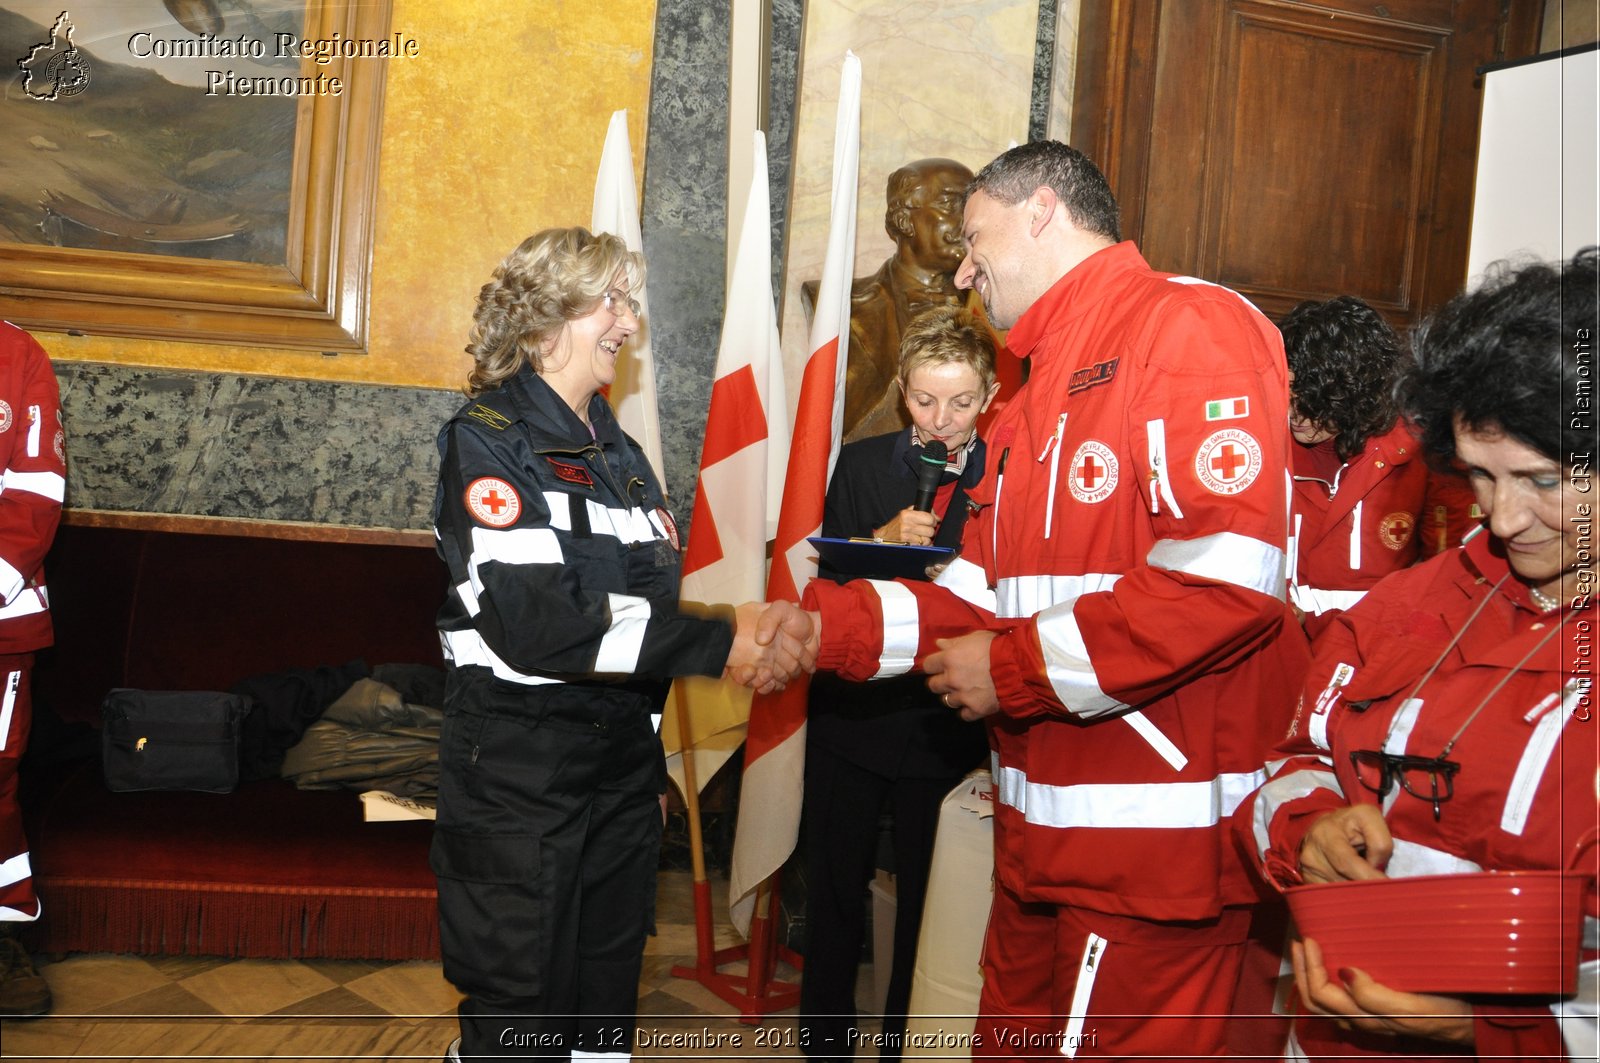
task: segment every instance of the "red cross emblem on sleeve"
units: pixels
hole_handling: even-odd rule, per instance
[[[1206,488],[1216,494],[1227,495],[1239,493],[1249,487],[1260,473],[1263,461],[1260,444],[1244,429],[1230,428],[1213,433],[1200,446],[1196,454],[1194,465],[1196,476]]]
[[[521,502],[515,490],[504,480],[492,477],[483,477],[473,481],[466,490],[465,501],[468,511],[479,522],[492,528],[503,528],[514,524],[520,516]]]
[[[1077,449],[1071,461],[1068,486],[1073,497],[1079,502],[1093,504],[1103,501],[1113,493],[1119,478],[1118,461],[1115,453],[1109,446],[1097,440],[1086,440]]]

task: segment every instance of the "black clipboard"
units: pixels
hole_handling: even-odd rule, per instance
[[[847,575],[884,579],[901,578],[925,581],[927,567],[948,562],[956,553],[954,548],[890,543],[825,537],[809,537],[808,541],[818,550],[820,558],[835,570]]]

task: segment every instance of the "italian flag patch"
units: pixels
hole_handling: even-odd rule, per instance
[[[1241,396],[1225,399],[1208,401],[1206,405],[1206,421],[1215,421],[1242,418],[1247,417],[1249,413],[1248,397]]]

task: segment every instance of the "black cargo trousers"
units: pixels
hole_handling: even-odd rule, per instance
[[[627,1058],[634,1043],[637,994],[645,939],[653,930],[656,876],[662,827],[659,799],[667,784],[662,748],[649,716],[652,700],[639,686],[557,685],[527,688],[497,681],[483,668],[452,669],[440,745],[440,789],[431,863],[437,879],[444,976],[466,995],[460,1006],[461,1057],[541,1059]]]

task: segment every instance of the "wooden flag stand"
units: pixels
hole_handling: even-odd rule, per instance
[[[799,985],[775,979],[778,959],[800,971],[804,958],[778,942],[773,917],[778,910],[780,872],[775,872],[758,886],[748,943],[721,949],[715,949],[710,885],[706,875],[693,747],[686,743],[690,733],[685,700],[679,693],[675,698],[683,749],[684,795],[690,835],[696,939],[696,962],[694,966],[676,965],[671,969],[672,976],[696,980],[725,1002],[739,1010],[739,1021],[753,1025],[766,1015],[798,1005]],[[746,960],[748,970],[742,975],[721,972],[719,967]]]

